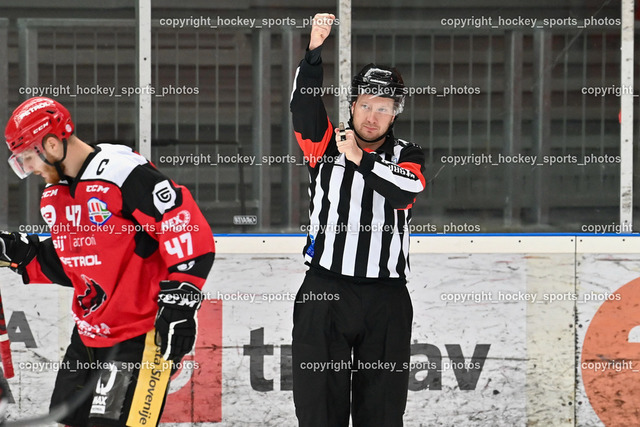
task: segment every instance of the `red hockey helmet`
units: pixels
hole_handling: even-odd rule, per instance
[[[43,148],[43,141],[46,136],[52,135],[61,140],[65,140],[74,132],[74,126],[69,112],[63,105],[52,99],[44,97],[34,97],[24,102],[16,108],[9,120],[5,129],[5,137],[8,147],[13,154],[9,160],[10,165],[19,177],[23,178],[29,175],[30,171],[25,169],[22,154],[29,150],[34,150],[37,155],[44,159]]]

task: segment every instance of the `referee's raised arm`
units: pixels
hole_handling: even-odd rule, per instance
[[[297,69],[291,98],[290,107],[295,135],[299,145],[304,153],[307,163],[313,168],[324,154],[333,137],[333,127],[327,115],[322,99],[323,72],[321,55],[323,43],[329,35],[335,18],[333,14],[324,13],[314,15],[310,41],[304,58],[300,63]]]

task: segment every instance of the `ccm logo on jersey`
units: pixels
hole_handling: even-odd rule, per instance
[[[58,194],[58,189],[56,188],[54,189],[48,190],[43,192],[42,197],[43,198],[51,197]]]
[[[106,194],[109,190],[111,188],[107,187],[103,187],[102,185],[88,185],[86,188],[86,192],[100,192],[104,194]]]
[[[154,204],[157,210],[162,214],[169,210],[175,206],[177,196],[174,188],[173,188],[168,180],[165,180],[155,185],[153,192],[153,196]]]

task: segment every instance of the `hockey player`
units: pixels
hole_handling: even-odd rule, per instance
[[[335,17],[329,14],[319,14],[314,17],[309,46],[298,68],[290,106],[295,134],[307,160],[310,178],[310,229],[304,253],[309,269],[296,297],[292,345],[294,402],[300,426],[348,426],[351,408],[354,427],[401,427],[408,389],[412,304],[405,285],[408,269],[409,225],[414,197],[424,189],[424,154],[419,146],[394,138],[392,127],[404,104],[404,85],[398,70],[369,64],[352,81],[349,129],[342,133],[328,118],[321,97],[322,78],[321,51]]]
[[[89,145],[74,135],[74,125],[67,108],[52,99],[37,97],[25,101],[13,113],[6,127],[5,137],[12,154],[10,164],[21,179],[34,172],[48,183],[41,197],[41,214],[51,230],[51,238],[40,240],[37,235],[0,232],[0,258],[10,261],[25,283],[53,283],[73,287],[72,315],[76,324],[55,384],[51,407],[73,400],[78,392],[90,395],[79,408],[58,421],[70,426],[122,426],[157,425],[161,416],[173,364],[191,351],[196,339],[197,325],[196,313],[201,303],[201,291],[214,260],[214,242],[210,227],[187,189],[171,181],[143,157],[124,146],[107,144]],[[98,375],[97,385],[89,394],[83,388]]]

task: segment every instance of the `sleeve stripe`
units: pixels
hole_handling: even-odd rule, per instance
[[[293,99],[294,93],[296,92],[297,88],[297,81],[300,70],[300,67],[297,67],[293,81],[293,86],[289,102],[291,103]]]
[[[402,168],[394,164],[385,164],[377,162],[374,165],[372,172],[382,179],[396,186],[399,190],[414,193],[419,193],[425,188],[418,176],[415,175],[414,172],[406,168]],[[393,167],[404,170],[404,174],[394,173],[391,168]]]
[[[325,153],[333,134],[332,128],[328,116],[327,119],[327,127],[321,141],[315,142],[310,139],[303,139],[301,132],[294,131],[298,143],[304,154],[306,159],[311,167],[314,168],[318,162],[318,161]]]
[[[420,165],[412,162],[404,162],[397,165],[401,167],[401,168],[409,170],[415,174],[418,178],[422,184],[424,190],[425,187],[426,189],[426,181],[422,173]]]

